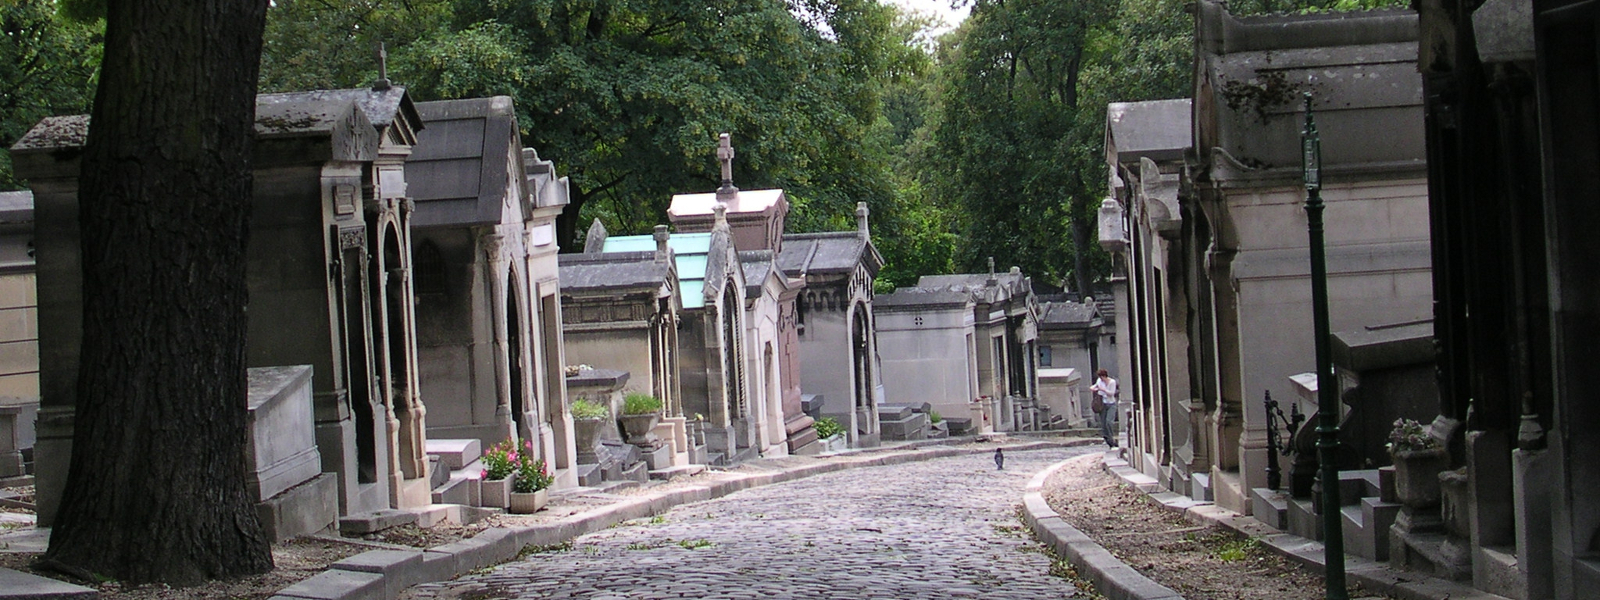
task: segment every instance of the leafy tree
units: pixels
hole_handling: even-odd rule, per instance
[[[102,25],[98,22],[84,23],[58,17],[56,3],[51,0],[11,0],[0,4],[0,191],[20,188],[22,183],[14,179],[7,149],[41,118],[54,115],[87,113],[93,92],[94,77],[100,62],[100,42]]]
[[[246,306],[245,250],[252,193],[251,162],[256,87],[266,0],[107,0],[104,62],[80,166],[83,324],[71,463],[44,565],[91,578],[107,576],[133,583],[197,584],[205,580],[271,571],[271,551],[247,491]]]
[[[1087,254],[1093,250],[1085,221],[1072,218],[1073,208],[1097,201],[1104,191],[1088,185],[1088,179],[1063,167],[1072,166],[1075,135],[1085,130],[1080,85],[1096,31],[1109,25],[1117,7],[1113,0],[1052,1],[1044,0],[977,0],[966,23],[942,39],[940,106],[932,129],[934,150],[928,162],[939,194],[962,211],[962,229],[966,243],[956,261],[965,270],[981,269],[986,255],[993,255],[1000,266],[1018,265],[1026,272],[1058,280],[1071,274],[1087,285]],[[1070,248],[1060,241],[1073,239]]]

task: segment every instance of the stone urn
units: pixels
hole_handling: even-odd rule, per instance
[[[1409,508],[1431,508],[1439,505],[1441,496],[1440,473],[1448,468],[1448,453],[1443,447],[1419,450],[1391,451],[1395,472],[1396,495],[1400,502]]]
[[[515,514],[531,514],[545,507],[548,501],[548,490],[540,490],[530,493],[521,493],[513,492],[509,493],[508,512]]]
[[[624,414],[618,419],[626,435],[627,443],[646,449],[652,450],[660,447],[662,443],[658,436],[653,431],[662,416],[656,412],[637,414]]]
[[[609,420],[604,418],[596,419],[574,419],[574,433],[577,454],[576,459],[579,464],[598,464],[599,460],[598,452],[603,428],[609,424]]]
[[[481,482],[481,503],[482,507],[499,508],[508,508],[510,495],[512,487],[512,480],[508,478],[493,480],[486,479]]]

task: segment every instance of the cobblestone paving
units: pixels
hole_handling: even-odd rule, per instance
[[[578,538],[570,549],[540,553],[449,582],[419,586],[407,592],[411,599],[614,599],[649,600],[673,598],[777,600],[792,599],[924,599],[971,598],[1028,600],[1069,598],[1076,592],[1067,581],[1048,575],[1050,562],[1014,515],[1029,477],[1055,462],[1093,450],[1079,448],[1009,453],[1004,471],[996,471],[991,454],[979,454],[883,467],[860,468],[740,492],[717,500],[681,506],[657,518],[637,521]]]

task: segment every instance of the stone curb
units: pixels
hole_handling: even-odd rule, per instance
[[[1184,600],[1180,594],[1152,580],[1130,567],[1083,533],[1064,521],[1047,503],[1041,492],[1045,482],[1073,459],[1060,462],[1037,474],[1029,483],[1023,498],[1023,514],[1026,525],[1031,528],[1037,538],[1079,569],[1080,574],[1095,585],[1096,591],[1110,600]]]
[[[1092,439],[1024,443],[976,448],[934,447],[951,441],[946,439],[912,443],[890,448],[857,449],[821,456],[843,460],[786,468],[667,491],[661,494],[632,498],[578,513],[556,521],[515,528],[491,528],[471,538],[419,551],[373,550],[337,562],[323,572],[278,591],[270,600],[394,600],[402,591],[417,584],[449,580],[472,571],[514,559],[524,548],[554,546],[625,521],[658,515],[678,505],[711,500],[746,489],[854,468],[884,466],[969,454],[987,453],[997,446],[1013,452],[1077,446],[1099,443]]]
[[[1141,485],[1147,477],[1126,465],[1122,458],[1109,458],[1102,463],[1103,468],[1131,486],[1137,487],[1162,507],[1180,514],[1188,521],[1199,524],[1220,526],[1257,541],[1266,548],[1313,572],[1320,573],[1325,570],[1324,547],[1321,543],[1278,530],[1250,516],[1241,515],[1208,502],[1196,501],[1182,495],[1147,489]],[[1436,578],[1419,573],[1394,569],[1387,564],[1345,554],[1346,581],[1361,585],[1368,592],[1388,595],[1401,600],[1510,600],[1504,597],[1479,590],[1451,581]]]

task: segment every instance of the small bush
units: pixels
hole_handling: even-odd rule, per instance
[[[571,403],[570,410],[573,418],[578,419],[603,419],[609,417],[610,412],[607,406],[590,400],[586,398],[578,398]]]
[[[662,401],[648,394],[634,392],[626,395],[624,400],[623,411],[624,415],[637,415],[659,413],[663,405]]]
[[[825,439],[844,432],[844,427],[838,421],[831,417],[823,417],[815,421],[814,427],[819,437]]]
[[[492,447],[485,452],[481,460],[485,466],[482,475],[485,480],[501,480],[510,477],[516,470],[517,463],[520,457],[515,446],[509,439]]]
[[[930,423],[940,423],[943,419],[942,415],[936,410],[930,409],[928,412],[928,418]]]

